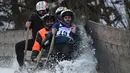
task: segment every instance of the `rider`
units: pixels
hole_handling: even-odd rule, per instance
[[[36,58],[40,51],[40,50],[42,46],[44,50],[45,48],[48,49],[49,47],[49,45],[44,45],[44,47],[41,43],[43,39],[44,40],[46,37],[46,36],[50,30],[52,26],[55,22],[55,16],[51,15],[46,15],[43,19],[43,20],[45,23],[44,29],[43,27],[41,30],[39,30],[36,36],[35,42],[32,48],[32,53],[31,58],[33,62],[35,58],[36,60]]]
[[[74,13],[73,11],[69,9],[66,9],[62,11],[60,15],[61,17],[61,21],[58,22],[53,25],[52,28],[51,33],[50,31],[46,38],[43,42],[43,44],[46,40],[51,39],[49,38],[53,35],[51,34],[55,35],[55,37],[54,48],[52,52],[52,56],[58,59],[59,60],[69,60],[73,57],[71,57],[71,53],[73,52],[73,44],[76,31],[76,26],[73,22],[74,18]]]
[[[47,2],[43,1],[39,1],[36,5],[36,12],[33,12],[30,16],[27,22],[26,23],[26,28],[32,29],[32,39],[29,39],[28,41],[28,45],[27,50],[32,50],[32,46],[33,46],[36,35],[38,31],[44,27],[43,20],[41,18],[45,16],[48,12],[49,11],[48,4]],[[17,61],[20,67],[21,68],[22,68],[24,63],[23,62],[24,56],[25,44],[25,40],[21,41],[17,43],[16,42],[15,49],[16,54],[17,58]]]

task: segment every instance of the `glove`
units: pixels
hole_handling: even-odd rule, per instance
[[[35,62],[37,57],[39,53],[39,51],[35,50],[33,50],[31,55],[31,59],[34,63]]]
[[[49,32],[46,36],[46,37],[43,41],[42,39],[41,46],[43,47],[47,44],[45,44],[49,39],[50,41],[50,39],[52,36],[52,32]]]

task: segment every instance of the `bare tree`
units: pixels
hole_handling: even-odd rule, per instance
[[[45,0],[45,1],[49,2],[53,3],[51,2],[56,2],[57,4],[57,6],[65,6],[71,9],[72,9],[75,13],[76,18],[75,16],[77,22],[81,22],[82,19],[82,23],[85,24],[88,20],[92,20],[98,22],[100,22],[100,19],[104,19],[108,26],[112,26],[112,24],[115,28],[119,22],[125,27],[123,28],[127,28],[125,24],[122,20],[122,16],[121,15],[117,9],[114,4],[115,3],[110,0],[113,5],[113,7],[111,7],[107,5],[106,6],[104,0],[76,0],[78,1],[72,0],[64,0],[60,2],[62,3],[58,3],[59,0]],[[41,0],[2,0],[4,1],[0,2],[0,7],[1,5],[0,11],[4,11],[5,14],[6,12],[6,18],[8,18],[14,21],[16,25],[16,28],[19,28],[23,27],[28,17],[29,13],[35,10],[36,3]],[[126,6],[126,10],[128,14],[130,17],[130,10],[129,12],[130,6],[130,2],[128,0],[124,0],[124,2]],[[112,15],[113,15],[114,15],[114,19],[112,21],[110,17]],[[127,19],[129,22],[130,24],[129,17]],[[5,7],[7,8],[2,8]],[[53,12],[54,14],[54,9]]]
[[[3,20],[3,18],[7,18],[5,19],[7,20],[11,21],[9,20],[14,21],[15,25],[16,23],[16,28],[19,28],[17,29],[22,28],[23,28],[26,21],[28,17],[28,16],[30,13],[31,12],[34,10],[35,10],[35,5],[38,0],[1,0],[0,3],[1,9],[0,7],[0,12],[3,12],[4,14],[4,16],[0,18]]]
[[[9,11],[11,7],[11,5],[10,4],[6,4],[10,2],[7,0],[2,0],[4,1],[0,1],[0,13],[3,13],[0,15],[0,19],[4,21],[8,21],[8,18],[11,18],[9,17],[13,14],[9,12]]]
[[[124,0],[125,8],[126,12],[128,16],[127,17],[128,24],[129,24],[128,28],[130,31],[130,0]]]
[[[97,8],[93,7],[95,6],[91,4],[92,1],[96,1],[94,0],[76,0],[78,1],[72,0],[65,0],[58,6],[65,6],[71,9],[75,12],[76,20],[77,22],[81,22],[81,20],[83,24],[87,24],[85,23],[90,19],[94,20],[95,21],[99,21],[98,18],[98,12],[96,11],[99,11],[95,9]],[[91,16],[92,13],[93,16]],[[95,3],[96,5],[96,2]]]

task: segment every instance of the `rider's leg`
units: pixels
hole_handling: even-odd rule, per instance
[[[20,67],[23,66],[24,62],[23,64],[24,55],[25,45],[25,40],[18,42],[15,46],[15,50],[17,58],[17,61]],[[28,45],[27,50],[31,50],[33,45],[33,40],[31,39],[28,40]]]
[[[59,60],[70,60],[71,59],[71,55],[73,51],[73,45],[71,44],[55,44],[55,46],[53,50],[54,57],[58,59]]]
[[[65,60],[71,60],[72,58],[73,46],[71,43],[66,43],[68,44],[64,44],[62,49],[60,50],[62,51],[60,51],[63,56],[62,59]]]

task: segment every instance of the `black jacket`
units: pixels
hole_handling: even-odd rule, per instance
[[[30,29],[32,29],[32,38],[35,40],[36,35],[38,31],[44,27],[43,20],[41,20],[41,19],[37,13],[38,12],[33,12],[29,17],[28,21],[31,21],[31,24]]]

